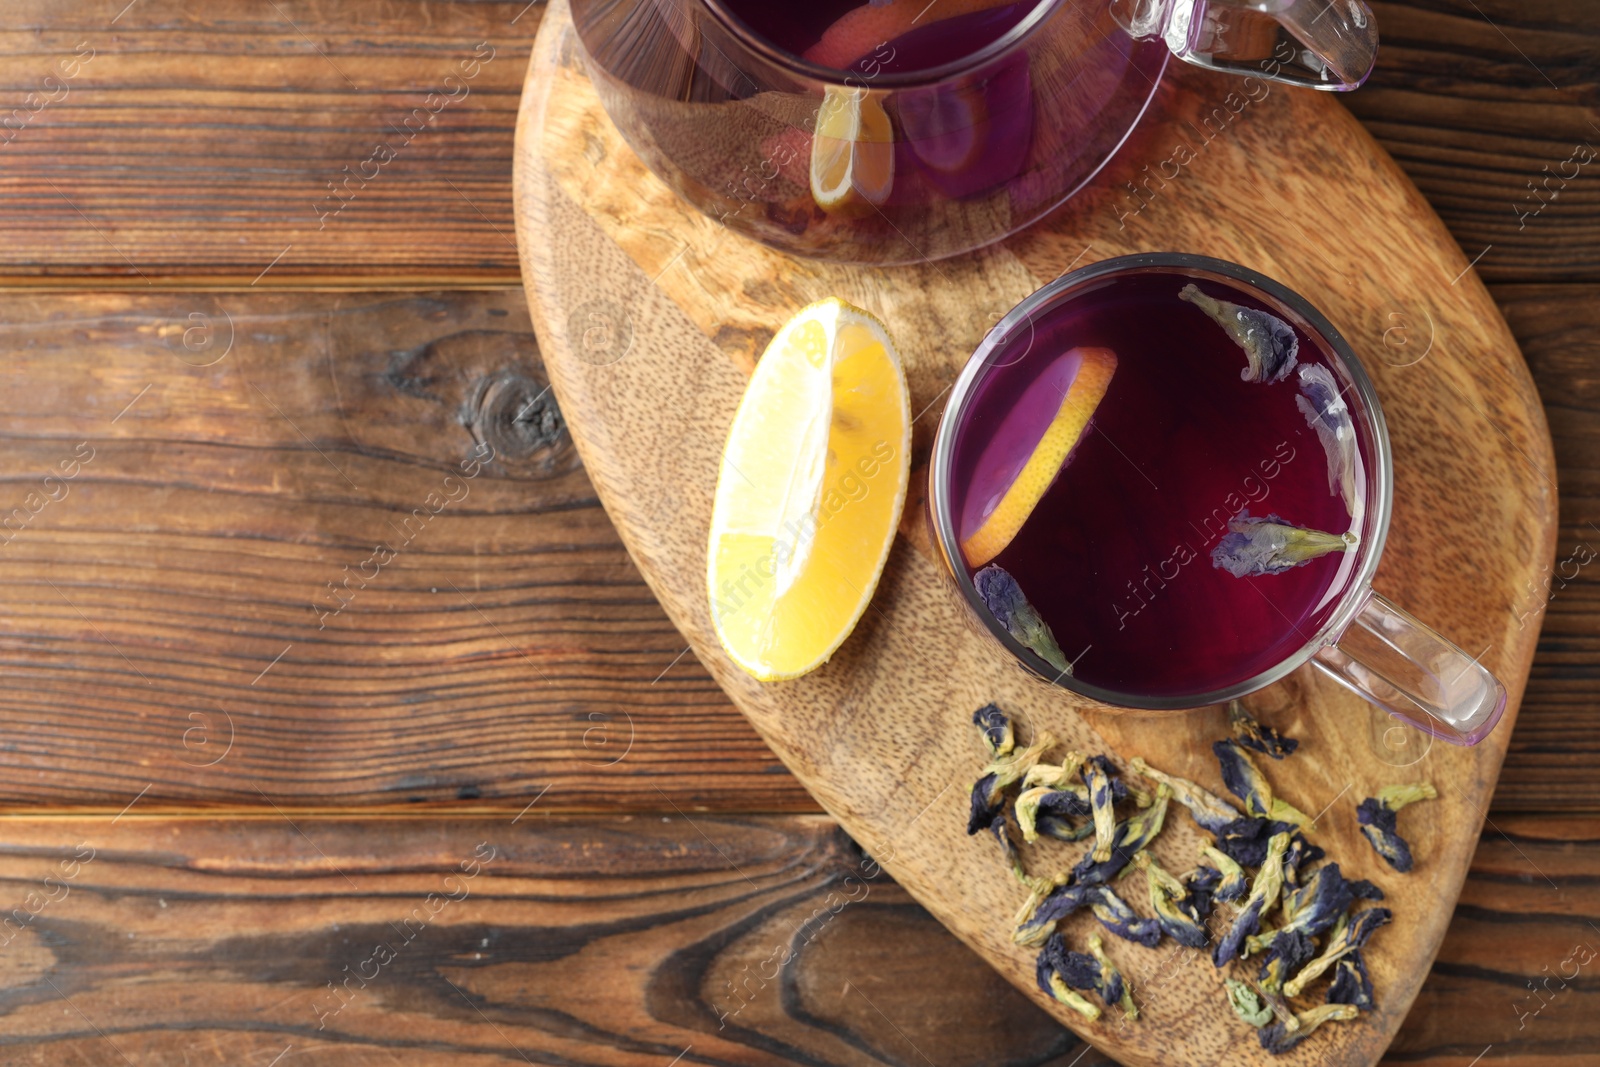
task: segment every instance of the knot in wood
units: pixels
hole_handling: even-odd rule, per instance
[[[515,475],[540,476],[564,472],[571,444],[564,419],[548,383],[520,371],[502,370],[481,379],[475,391],[476,403],[472,405],[471,428],[476,439],[492,446],[496,462]]]

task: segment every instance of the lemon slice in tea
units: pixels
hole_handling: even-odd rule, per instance
[[[834,86],[827,90],[817,118],[810,163],[810,183],[814,201],[826,210],[848,212],[886,203],[894,183],[894,149],[892,124],[880,101],[863,88]]]
[[[869,603],[892,545],[909,481],[910,420],[908,390],[899,357],[882,324],[867,313],[835,298],[805,307],[779,331],[762,356],[733,421],[723,455],[714,502],[708,550],[708,581],[712,621],[723,648],[740,667],[762,681],[793,679],[823,664],[849,635]]]
[[[1116,355],[1107,348],[1079,347],[1060,355],[1027,389],[998,426],[975,467],[959,531],[962,551],[971,567],[980,567],[999,555],[1014,538],[1067,461],[1106,392],[1117,365]]]

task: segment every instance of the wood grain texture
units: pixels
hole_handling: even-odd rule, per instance
[[[814,807],[706,676],[638,576],[591,491],[549,392],[521,293],[503,291],[412,294],[217,293],[0,296],[7,359],[0,367],[5,447],[0,456],[0,800],[121,806],[143,789],[146,803],[321,804],[460,800],[521,806],[542,790],[565,807]],[[496,457],[467,476],[485,443]]]
[[[887,321],[906,362],[914,411],[931,408],[1001,309],[1069,266],[1123,252],[1178,249],[1238,260],[1313,296],[1365,359],[1385,400],[1397,458],[1396,515],[1378,584],[1475,651],[1507,682],[1513,714],[1533,651],[1533,634],[1510,610],[1513,592],[1548,568],[1556,529],[1554,467],[1538,397],[1493,302],[1415,189],[1349,116],[1319,94],[1274,92],[1214,139],[1174,185],[1142,206],[1121,189],[1207,114],[1229,87],[1180,70],[1103,176],[1044,224],[978,255],[886,272],[795,261],[714,228],[645,171],[604,116],[581,66],[564,4],[552,5],[537,40],[519,127],[517,193],[524,275],[553,383],[597,489],[646,578],[714,675],[807,788],[944,924],[1036,999],[1032,959],[991,916],[1011,913],[1019,903],[1017,887],[983,842],[966,838],[962,790],[980,761],[966,716],[991,699],[1075,749],[1133,754],[1218,788],[1201,742],[1224,733],[1217,714],[1157,715],[1095,711],[1028,677],[972,632],[956,596],[913,532],[891,557],[871,611],[828,666],[797,682],[762,687],[730,665],[711,634],[702,560],[711,500],[725,431],[765,332],[809,301],[838,294]],[[1439,944],[1511,731],[1505,728],[1473,751],[1435,745],[1417,764],[1446,788],[1421,836],[1432,859],[1424,892],[1395,901],[1397,922],[1372,959],[1387,1008],[1325,1036],[1316,1053],[1375,1063],[1395,1030]],[[1364,795],[1396,774],[1372,747],[1374,712],[1307,669],[1257,701],[1310,743],[1295,767],[1295,803],[1318,812],[1350,790]],[[1056,1016],[1127,1064],[1268,1059],[1236,1022],[1207,1010],[1221,985],[1210,973],[1202,984],[1169,981],[1138,1027],[1091,1026],[1053,1002]],[[595,360],[573,322],[600,303],[629,323],[635,343],[621,358]],[[1422,357],[1385,346],[1391,313],[1429,321],[1450,340]],[[1347,811],[1318,828],[1334,855],[1359,872],[1371,861]],[[1184,866],[1198,838],[1181,818],[1155,846]],[[1119,945],[1134,971],[1159,966],[1157,952]],[[932,419],[915,426],[913,471],[925,461]],[[1353,238],[1333,249],[1309,235],[1339,231]],[[1294,160],[1294,171],[1268,168],[1268,160]]]
[[[1551,281],[1600,279],[1600,158],[1585,164],[1572,160],[1580,144],[1600,152],[1600,10],[1593,5],[1552,0],[1427,0],[1407,3],[1374,2],[1382,41],[1379,62],[1370,83],[1342,100],[1398,162],[1445,221],[1469,259],[1483,253],[1476,269],[1486,281]]]
[[[0,11],[0,212],[7,220],[0,277],[44,279],[88,275],[140,285],[171,277],[201,284],[282,284],[378,272],[397,277],[515,281],[516,267],[509,208],[509,156],[513,118],[531,39],[544,8],[524,0],[371,4],[360,0],[299,0],[195,6],[176,0],[143,0],[133,5],[17,0]]]
[[[245,819],[145,818],[136,811],[120,819],[10,818],[0,822],[0,936],[7,965],[0,991],[0,1058],[9,1065],[193,1065],[393,1064],[456,1067],[527,1062],[660,1067],[681,1053],[684,1064],[989,1067],[1099,1067],[1105,1063],[964,948],[825,818],[676,817],[472,819]],[[1385,1062],[1460,1067],[1493,1044],[1485,1063],[1589,1065],[1600,1037],[1592,961],[1579,967],[1574,948],[1600,949],[1600,898],[1591,873],[1600,867],[1600,822],[1508,818],[1482,840],[1435,969]],[[485,842],[493,857],[470,879],[461,868]],[[395,950],[391,962],[370,964],[380,943]],[[354,972],[344,1003],[329,988]]]
[[[1544,403],[1558,460],[1562,515],[1553,570],[1522,589],[1518,612],[1541,602],[1547,604],[1534,666],[1495,802],[1502,810],[1559,811],[1586,805],[1593,811],[1594,768],[1600,757],[1600,728],[1594,713],[1600,651],[1596,622],[1600,615],[1600,404],[1600,383],[1594,370],[1600,353],[1600,288],[1592,285],[1495,286],[1493,293],[1519,340]]]

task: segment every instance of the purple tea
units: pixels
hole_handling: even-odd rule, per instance
[[[1008,333],[987,355],[955,428],[950,464],[950,512],[969,576],[1000,625],[1058,670],[1069,669],[1078,682],[1120,694],[1173,698],[1215,692],[1256,676],[1284,660],[1317,636],[1356,571],[1367,490],[1367,464],[1350,409],[1346,370],[1319,343],[1270,304],[1221,280],[1145,271],[1102,281],[1041,311]],[[1092,366],[1109,375],[1072,423],[1073,386]],[[1025,485],[1033,456],[1049,462],[1033,489]]]

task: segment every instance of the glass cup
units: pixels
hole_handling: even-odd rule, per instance
[[[1371,382],[1347,342],[1307,300],[1278,283],[1239,265],[1199,256],[1165,253],[1116,257],[1072,271],[1031,295],[1005,316],[982,341],[954,385],[937,431],[929,476],[928,515],[934,542],[948,571],[981,627],[1035,674],[1078,695],[1107,706],[1176,710],[1222,703],[1271,685],[1308,661],[1378,707],[1422,731],[1454,744],[1474,745],[1488,735],[1505,711],[1505,687],[1471,656],[1372,589],[1390,518],[1393,490],[1391,446],[1382,411]],[[1212,691],[1150,694],[1099,687],[1052,666],[1000,625],[979,594],[961,551],[956,512],[961,505],[953,475],[958,433],[974,416],[981,385],[998,369],[1016,363],[1015,343],[1038,344],[1050,320],[1093,305],[1097,295],[1118,279],[1154,274],[1172,275],[1176,286],[1189,281],[1227,285],[1286,321],[1313,343],[1344,383],[1341,392],[1353,420],[1361,462],[1358,475],[1364,512],[1357,514],[1359,537],[1351,563],[1334,585],[1334,605],[1309,640],[1246,679]]]
[[[894,264],[943,258],[989,244],[1037,220],[1088,182],[1123,143],[1152,98],[1169,56],[1254,78],[1332,89],[1354,88],[1370,73],[1377,42],[1374,18],[1361,0],[1225,0],[1024,0],[996,12],[1015,23],[987,43],[966,50],[969,12],[941,23],[936,0],[915,3],[924,24],[868,48],[847,70],[821,65],[781,46],[740,17],[781,18],[733,0],[571,0],[574,22],[599,99],[620,132],[653,172],[690,204],[732,229],[789,253],[857,263]],[[915,0],[871,0],[880,9]]]

